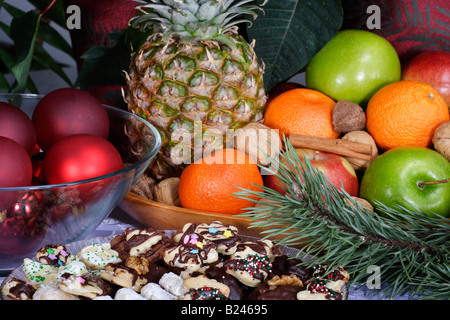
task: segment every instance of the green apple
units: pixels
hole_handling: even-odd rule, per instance
[[[318,90],[336,100],[347,100],[365,107],[372,95],[382,87],[393,82],[399,81],[401,77],[401,67],[398,55],[393,46],[384,38],[371,32],[362,30],[344,30],[338,32],[310,61],[305,70],[305,81],[308,88]]]
[[[431,216],[435,213],[446,217],[450,216],[450,162],[439,153],[431,149],[422,147],[405,146],[391,149],[373,160],[364,173],[360,186],[360,197],[369,201],[377,211],[376,200],[391,208],[396,209],[398,205],[413,210],[418,210]]]

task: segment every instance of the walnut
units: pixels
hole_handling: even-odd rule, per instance
[[[367,168],[371,162],[378,156],[378,149],[375,141],[369,133],[361,130],[352,131],[345,134],[342,139],[350,141],[368,144],[372,146],[372,152],[370,160],[365,160],[348,157],[345,157],[350,163],[356,171],[361,171]]]
[[[333,127],[336,132],[343,133],[364,129],[366,124],[366,118],[364,110],[357,104],[344,100],[339,100],[334,107],[332,113],[332,121]]]
[[[432,141],[435,150],[441,154],[449,161],[450,161],[450,121],[446,121],[446,122],[441,123],[435,130]]]
[[[179,199],[178,193],[178,189],[180,178],[176,177],[172,177],[163,180],[156,185],[154,189],[154,199],[159,202],[170,205],[177,206],[181,206],[181,203]]]
[[[130,191],[135,194],[153,201],[154,197],[153,195],[154,191],[154,188],[157,182],[145,173],[138,179],[138,180],[135,185],[134,185]]]
[[[236,130],[234,138],[235,148],[240,151],[246,154],[250,159],[259,164],[266,167],[270,165],[272,159],[278,159],[278,155],[282,147],[280,136],[278,132],[258,122],[252,122],[243,127]]]
[[[295,286],[299,286],[303,287],[303,282],[296,275],[292,274],[288,275],[282,275],[281,277],[277,275],[272,278],[272,279],[267,282],[271,286],[279,286],[286,285]]]
[[[136,270],[139,275],[148,273],[149,271],[149,261],[143,257],[131,256],[126,260],[125,265],[128,267]]]

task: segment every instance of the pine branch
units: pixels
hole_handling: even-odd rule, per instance
[[[412,297],[446,299],[450,297],[449,265],[450,219],[438,216],[431,217],[419,211],[410,210],[402,207],[390,208],[380,204],[379,212],[375,213],[360,205],[346,192],[331,185],[323,173],[314,168],[308,160],[301,161],[289,141],[285,141],[286,149],[279,156],[285,161],[280,161],[278,170],[275,174],[282,184],[287,187],[285,195],[264,186],[261,191],[243,190],[236,195],[259,204],[242,215],[248,217],[251,222],[251,227],[263,227],[265,236],[271,238],[279,244],[300,247],[299,255],[306,254],[314,258],[303,263],[308,266],[318,263],[344,267],[351,275],[351,285],[366,283],[368,266],[377,266],[381,272],[381,281],[386,285],[381,291],[391,298],[409,291]]]

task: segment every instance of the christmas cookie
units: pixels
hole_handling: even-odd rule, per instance
[[[169,246],[165,249],[163,259],[167,265],[179,268],[183,268],[191,272],[198,270],[204,266],[218,261],[219,257],[217,250],[216,251],[217,245],[210,243],[203,243],[202,241],[198,241],[195,234],[190,236],[190,240],[184,239],[181,244],[175,243]],[[192,241],[191,236],[192,237],[197,241]]]
[[[70,262],[74,257],[69,253],[64,245],[58,244],[60,245],[47,245],[40,248],[36,254],[36,259],[43,264],[53,265],[58,267],[66,264]]]
[[[204,275],[198,275],[200,276],[188,278],[184,280],[184,285],[188,291],[185,295],[184,300],[227,300],[229,296],[230,292],[230,288],[224,284],[213,279],[209,279]]]
[[[56,280],[61,280],[61,277],[66,274],[70,274],[78,276],[88,272],[88,268],[87,267],[82,261],[75,259],[68,264],[64,266],[59,267],[58,272],[56,278]]]
[[[59,282],[54,281],[53,282],[47,283],[40,285],[38,289],[36,291],[33,296],[33,300],[80,300],[80,298],[79,297],[66,292],[65,292],[59,288],[58,283]]]
[[[48,283],[56,280],[57,275],[59,270],[59,268],[55,266],[47,264],[43,264],[28,258],[25,258],[23,263],[22,268],[25,274],[25,280],[35,285],[39,285],[44,283]]]
[[[129,288],[120,288],[116,293],[114,298],[116,299],[114,300],[148,300],[145,298],[140,294],[133,290]]]
[[[13,300],[31,300],[36,290],[35,286],[20,279],[14,277],[10,277],[2,287],[2,295],[7,298]]]
[[[60,281],[58,285],[61,290],[65,292],[73,295],[85,297],[90,299],[94,299],[95,297],[109,294],[112,290],[112,287],[108,283],[104,281],[99,277],[93,274],[89,273],[85,273],[81,275],[77,275],[66,273],[61,276]]]
[[[159,285],[164,289],[173,295],[178,298],[183,298],[186,293],[187,293],[187,289],[184,284],[184,280],[179,276],[172,272],[170,272],[165,274],[160,278]]]
[[[118,252],[112,249],[110,243],[104,243],[102,244],[95,244],[88,246],[84,247],[76,256],[79,260],[83,262],[90,270],[100,270],[104,268],[108,263],[117,263],[122,261],[119,257]]]
[[[212,243],[217,246],[216,250],[220,253],[226,255],[230,255],[236,251],[237,245],[240,241],[240,237],[238,235],[238,230],[235,226],[229,225],[225,225],[219,221],[214,221],[209,224],[203,223],[198,225],[190,223],[186,224],[183,228],[183,232],[174,237],[175,241],[184,243],[189,242],[193,243],[198,241],[204,243]]]
[[[148,283],[147,279],[135,269],[131,267],[127,267],[124,263],[118,263],[114,264],[109,264],[101,271],[100,276],[102,279],[117,285],[121,287],[127,288],[131,288],[138,293],[144,285]]]
[[[235,253],[231,257],[230,259],[224,262],[224,267],[227,273],[233,276],[246,286],[255,287],[266,279],[272,271],[272,265],[271,260],[274,256],[272,240],[254,240],[252,241],[247,241],[239,244]]]
[[[122,261],[126,261],[131,256],[143,257],[150,261],[156,261],[161,259],[167,240],[165,232],[160,230],[140,229],[127,228],[124,233],[117,236],[110,241],[111,249],[117,251],[119,257]]]
[[[145,298],[149,300],[175,300],[177,296],[175,296],[161,287],[159,284],[153,282],[149,282],[151,283],[146,284],[141,290],[140,294]]]

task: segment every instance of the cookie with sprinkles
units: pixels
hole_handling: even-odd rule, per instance
[[[213,279],[209,279],[204,275],[198,275],[200,276],[188,278],[184,280],[184,285],[188,290],[183,300],[227,300],[229,296],[230,292],[230,288],[224,284]]]
[[[206,265],[214,263],[220,258],[216,249],[218,247],[212,243],[204,243],[195,238],[195,233],[189,237],[193,237],[196,241],[187,240],[180,244],[176,243],[169,246],[165,249],[163,258],[165,263],[170,266],[179,268],[183,268],[190,272],[196,271]]]
[[[36,258],[43,264],[53,265],[58,267],[66,264],[70,262],[74,257],[70,254],[65,246],[61,244],[56,245],[46,245],[42,247],[38,250],[36,254]]]
[[[108,263],[117,263],[122,261],[119,257],[118,252],[112,249],[110,243],[104,243],[100,244],[93,244],[85,247],[75,256],[87,265],[86,266],[91,270],[100,270],[104,268]]]
[[[238,230],[235,226],[229,225],[224,225],[221,221],[216,220],[208,224],[206,223],[198,224],[187,223],[183,228],[183,232],[175,235],[174,240],[178,242],[195,241],[201,241],[204,243],[214,243],[217,247],[218,252],[225,255],[230,255],[236,251],[238,243],[242,240],[238,234]],[[197,238],[191,236],[195,234]]]
[[[44,283],[48,283],[56,280],[57,275],[59,270],[59,268],[55,266],[41,263],[28,258],[25,258],[23,263],[22,268],[25,274],[25,280],[26,280],[34,285],[39,285]]]
[[[245,257],[243,256],[237,255],[230,259],[224,262],[224,267],[227,273],[231,275],[240,281],[240,282],[249,287],[255,287],[266,279],[270,274],[272,270],[272,265],[270,259],[266,256],[260,255],[256,253],[254,254],[249,254]]]
[[[66,273],[61,276],[61,280],[58,285],[61,290],[65,292],[73,295],[85,297],[91,299],[101,296],[109,294],[112,292],[112,286],[108,283],[104,281],[99,277],[91,273],[85,273],[81,275],[78,275]]]

